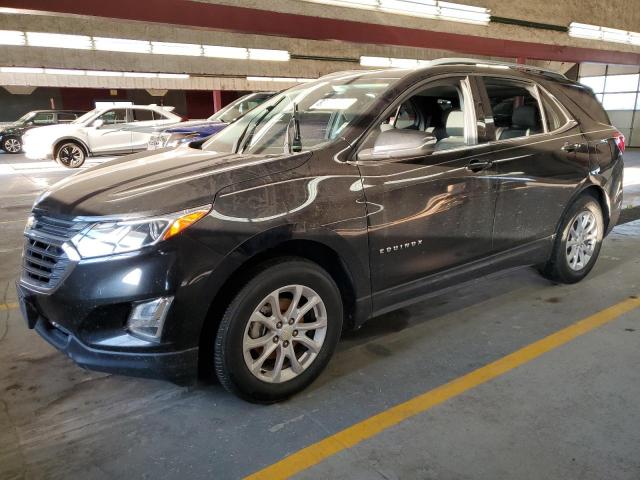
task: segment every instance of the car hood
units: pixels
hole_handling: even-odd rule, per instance
[[[295,155],[269,156],[214,153],[184,146],[173,149],[165,149],[126,156],[97,166],[69,177],[54,185],[37,199],[34,210],[68,218],[80,216],[102,216],[131,217],[159,215],[209,204],[220,189],[235,183],[295,168],[308,160],[312,154],[304,153]]]
[[[22,128],[23,124],[13,122],[15,123],[0,123],[0,132],[10,130],[17,128]]]
[[[38,136],[45,137],[59,137],[68,134],[72,132],[77,132],[78,128],[84,126],[79,124],[55,124],[57,125],[52,125],[37,127],[31,129],[27,131],[26,135],[30,137]]]

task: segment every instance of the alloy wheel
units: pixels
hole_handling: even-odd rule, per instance
[[[58,155],[59,162],[68,167],[75,168],[81,166],[84,162],[84,153],[80,147],[74,144],[66,144],[59,150]]]
[[[327,333],[327,310],[321,297],[311,288],[301,285],[290,285],[277,289],[266,296],[254,310],[246,326],[243,338],[243,353],[246,366],[253,375],[264,382],[273,383],[282,383],[297,377],[313,363],[321,349]]]
[[[9,138],[5,140],[3,145],[5,150],[10,153],[19,153],[21,149],[21,143],[18,139],[14,138]]]
[[[575,271],[579,271],[585,268],[589,263],[595,251],[598,239],[598,224],[595,216],[590,210],[586,210],[579,213],[573,220],[569,228],[566,244],[566,258],[569,268]]]

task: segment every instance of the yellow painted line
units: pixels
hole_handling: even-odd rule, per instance
[[[245,480],[270,480],[285,479],[305,470],[342,451],[358,444],[397,424],[506,373],[547,353],[639,307],[640,301],[637,297],[631,297],[510,354],[454,380],[371,417],[290,455],[282,460],[248,476]]]
[[[16,309],[20,306],[16,303],[0,303],[0,311],[10,310],[12,309]]]

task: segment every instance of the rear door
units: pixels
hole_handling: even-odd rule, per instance
[[[148,108],[130,108],[131,118],[131,132],[132,134],[131,147],[133,151],[144,150],[147,148],[149,140],[154,131],[154,127],[162,125],[166,125],[178,122],[166,116],[162,113]]]
[[[467,77],[452,77],[425,84],[404,95],[385,113],[381,122],[374,127],[357,151],[361,152],[374,145],[378,135],[393,128],[437,133],[436,151],[417,158],[393,158],[381,160],[357,160],[367,204],[371,270],[374,310],[379,311],[389,305],[398,304],[408,295],[424,293],[419,280],[439,271],[467,263],[487,255],[492,249],[492,231],[496,192],[495,177],[491,162],[491,148],[484,140],[484,129],[478,129],[483,120],[477,116],[472,84]]]
[[[480,76],[479,85],[488,100],[485,104],[485,116],[489,123],[494,123],[492,145],[494,162],[499,180],[493,237],[495,250],[504,250],[547,238],[554,234],[561,216],[579,184],[589,173],[589,148],[577,123],[557,100],[539,84],[518,78],[505,76]],[[498,114],[494,115],[494,107]]]

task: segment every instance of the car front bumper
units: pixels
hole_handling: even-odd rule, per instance
[[[23,277],[16,283],[20,307],[29,328],[33,329],[49,343],[68,356],[80,366],[97,371],[167,380],[182,384],[192,383],[197,377],[200,336],[212,298],[205,276],[213,267],[201,259],[212,259],[211,252],[201,244],[182,235],[173,242],[172,248],[161,250],[152,249],[134,254],[77,263],[56,287],[49,291],[38,290]],[[134,306],[141,302],[168,296],[175,297],[158,338],[149,339],[130,331],[127,322]],[[185,249],[196,255],[184,255]]]

